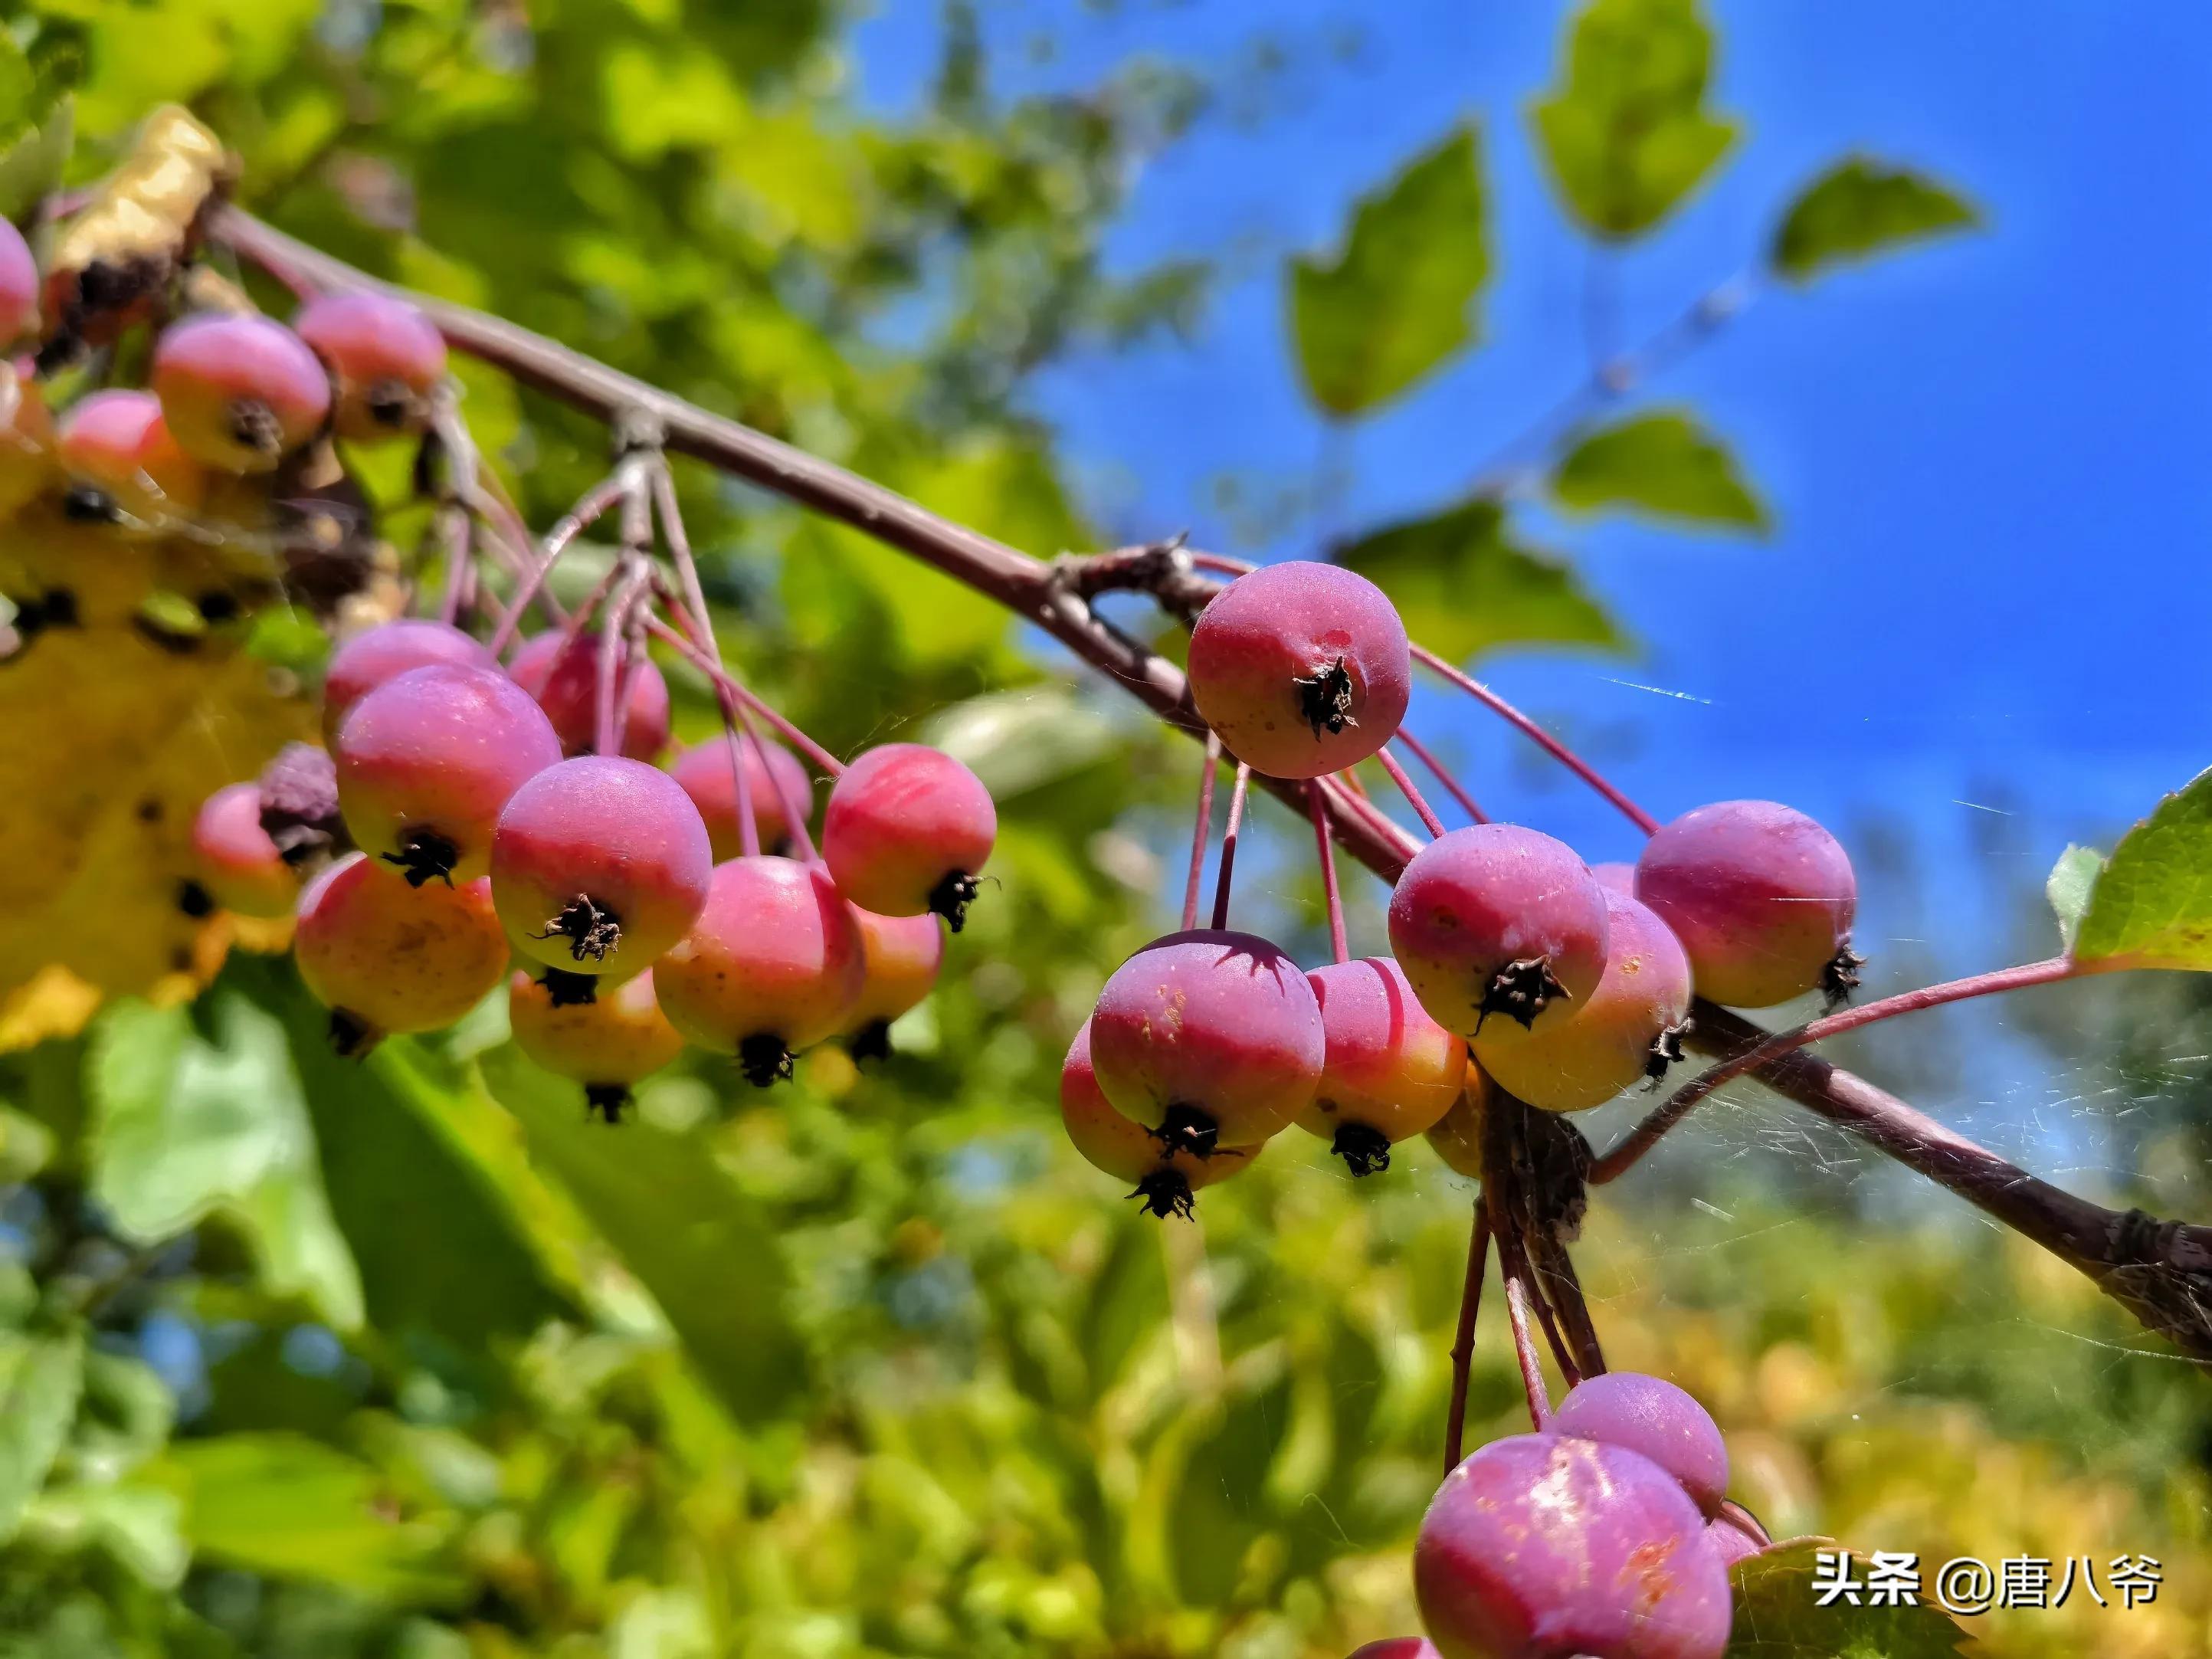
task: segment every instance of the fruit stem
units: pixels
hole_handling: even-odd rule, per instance
[[[1702,1100],[1727,1083],[1813,1042],[1899,1015],[1993,994],[2053,982],[2104,970],[2105,964],[2079,964],[2069,956],[2062,956],[1988,972],[1899,994],[1818,1018],[1798,1027],[1771,1035],[1712,1066],[1682,1086],[1591,1167],[1589,1180],[1594,1185],[1612,1182],[1635,1164]]]
[[[1182,930],[1188,933],[1196,927],[1206,854],[1210,838],[1213,798],[1222,749],[1218,734],[1209,731],[1206,740],[1191,852],[1188,864],[1181,923]]]
[[[1428,747],[1401,726],[1392,740],[1401,744],[1437,780],[1475,823],[1486,823],[1492,820],[1476,801]]]
[[[1448,1475],[1462,1461],[1466,1407],[1469,1387],[1474,1339],[1492,1239],[1486,1198],[1479,1196],[1474,1203],[1466,1268],[1457,1325],[1450,1351],[1451,1389],[1444,1438],[1444,1470]]]
[[[525,610],[538,592],[554,565],[581,534],[626,495],[641,461],[635,456],[624,458],[607,477],[585,494],[544,537],[537,559],[520,580],[487,647],[495,657],[502,655],[515,635]]]
[[[596,644],[594,751],[603,757],[622,754],[627,714],[627,696],[639,663],[624,664],[635,609],[645,602],[644,591],[649,568],[632,535],[636,527],[627,503],[624,511],[625,547],[617,567],[621,578],[604,611]]]
[[[1402,766],[1390,752],[1387,744],[1376,751],[1376,758],[1428,830],[1432,839],[1440,837],[1445,833],[1442,821],[1428,805]]]
[[[736,723],[732,702],[724,694],[720,699],[724,723],[726,744],[733,778],[733,797],[738,815],[741,854],[748,858],[757,857],[761,851],[758,826],[755,817],[750,781],[744,762],[745,744]]]
[[[1325,793],[1318,780],[1312,781],[1307,790],[1307,799],[1315,832],[1334,960],[1340,964],[1348,961],[1347,939],[1340,890]]]
[[[1413,659],[1473,696],[1513,725],[1586,782],[1649,835],[1658,830],[1659,823],[1542,726],[1493,691],[1429,649],[1415,644],[1411,649]]]
[[[721,663],[694,644],[690,638],[650,615],[645,623],[647,634],[670,646],[696,669],[707,677],[722,696],[733,700],[760,716],[823,775],[833,779],[842,775],[845,764],[795,724],[735,678]]]
[[[436,512],[437,526],[447,555],[446,582],[437,619],[449,626],[456,626],[475,587],[470,519],[465,507],[454,500],[441,502]]]
[[[1539,1433],[1548,1431],[1551,1412],[1548,1394],[1528,1324],[1527,1290],[1522,1274],[1509,1265],[1515,1258],[1514,1241],[1501,1237],[1500,1252],[1509,1322],[1514,1342],[1516,1358],[1533,1428]]]
[[[1226,928],[1234,866],[1250,775],[1250,767],[1240,762],[1235,773],[1217,877],[1211,926],[1217,931]]]

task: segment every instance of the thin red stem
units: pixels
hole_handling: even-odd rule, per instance
[[[1203,878],[1206,854],[1210,841],[1213,798],[1221,750],[1218,736],[1209,731],[1205,744],[1196,812],[1182,913],[1181,930],[1188,933],[1196,927]]]
[[[1508,1266],[1504,1271],[1504,1288],[1509,1322],[1532,1425],[1538,1433],[1548,1431],[1551,1413],[1548,1391],[1542,1375],[1540,1363],[1529,1328],[1528,1295],[1523,1277]],[[1501,1261],[1509,1263],[1513,1255],[1510,1244],[1501,1239]]]
[[[451,627],[458,624],[471,586],[470,542],[466,512],[454,503],[443,503],[436,511],[447,561],[446,582],[438,619]]]
[[[1376,757],[1428,830],[1432,838],[1441,837],[1444,832],[1443,823],[1424,799],[1402,766],[1389,751],[1387,744],[1376,751]]]
[[[1465,1412],[1470,1382],[1474,1341],[1491,1240],[1486,1199],[1479,1198],[1474,1202],[1467,1263],[1457,1325],[1451,1350],[1451,1390],[1444,1440],[1444,1467],[1446,1474],[1457,1467],[1462,1455]]]
[[[725,725],[725,737],[733,778],[733,795],[738,822],[741,855],[750,858],[759,856],[761,850],[758,826],[754,815],[750,781],[744,762],[744,738],[735,720],[733,700],[723,692],[720,696]]]
[[[2052,982],[2102,970],[2102,964],[2084,966],[2062,956],[1905,992],[1835,1013],[1771,1036],[1716,1065],[1681,1087],[1592,1166],[1589,1179],[1598,1185],[1613,1181],[1634,1165],[1700,1102],[1727,1083],[1811,1043],[1897,1016],[1993,994]]]
[[[1411,651],[1414,659],[1498,714],[1576,774],[1648,834],[1656,833],[1659,823],[1535,721],[1494,692],[1433,652],[1417,645]]]
[[[1249,766],[1240,762],[1235,773],[1217,877],[1211,926],[1217,931],[1226,929],[1234,866],[1251,773]]]
[[[1392,740],[1400,743],[1432,775],[1474,823],[1486,823],[1492,820],[1472,796],[1426,745],[1401,726]]]
[[[514,636],[524,611],[538,593],[555,564],[581,532],[623,497],[630,487],[632,463],[627,462],[587,492],[549,532],[540,548],[538,557],[520,581],[488,646],[493,655],[501,655]]]
[[[1307,799],[1316,836],[1334,960],[1340,964],[1349,959],[1343,906],[1325,793],[1316,781],[1307,790]]]
[[[1192,568],[1209,570],[1234,577],[1249,573],[1257,568],[1253,562],[1229,556],[1185,548],[1183,551]]]
[[[844,763],[783,714],[730,674],[726,666],[698,647],[688,635],[657,618],[648,618],[646,627],[651,636],[670,646],[722,691],[763,720],[826,776],[835,779],[844,772]]]

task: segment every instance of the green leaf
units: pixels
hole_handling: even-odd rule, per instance
[[[1567,566],[1514,541],[1498,502],[1477,498],[1426,519],[1390,526],[1333,551],[1334,560],[1369,577],[1391,593],[1414,637],[1451,660],[1462,662],[1502,647],[1536,645],[1583,646],[1615,653],[1626,650],[1629,641]]]
[[[1474,129],[1462,126],[1437,146],[1415,159],[1382,191],[1360,199],[1340,256],[1332,265],[1305,257],[1294,261],[1291,275],[1291,325],[1297,351],[1310,394],[1322,408],[1338,416],[1357,416],[1387,402],[1431,372],[1476,337],[1470,304],[1490,274],[1484,191]]]
[[[2212,970],[2212,771],[2206,771],[2178,793],[2168,795],[2120,841],[2092,890],[2075,939],[2073,954],[2078,961],[2115,966]]]
[[[0,1332],[0,1542],[13,1535],[22,1521],[27,1505],[37,1496],[67,1437],[82,1387],[84,1350],[78,1336],[40,1336]]]
[[[2053,866],[2046,880],[2046,896],[2055,913],[2063,942],[2070,951],[2074,945],[2096,884],[2106,865],[2105,856],[2094,848],[2069,844]]]
[[[304,1295],[335,1328],[352,1330],[362,1319],[362,1288],[355,1262],[329,1212],[308,1114],[283,1025],[236,991],[224,990],[202,1003],[208,1036],[200,1035],[185,1009],[158,1010],[137,1001],[116,1005],[102,1019],[89,1075],[94,1112],[90,1186],[121,1237],[142,1245],[158,1244],[218,1212],[237,1224],[252,1243],[267,1285],[277,1293]]]
[[[1967,1638],[1958,1625],[1934,1604],[1909,1607],[1818,1607],[1814,1581],[1815,1556],[1820,1552],[1837,1553],[1841,1547],[1828,1539],[1809,1538],[1788,1541],[1739,1563],[1731,1573],[1734,1593],[1733,1632],[1724,1659],[1956,1659]],[[1865,1576],[1865,1559],[1854,1556],[1851,1575],[1862,1582]]]
[[[1534,106],[1533,119],[1551,171],[1571,212],[1590,233],[1610,240],[1628,239],[1654,226],[1692,191],[1724,155],[1737,135],[1736,123],[1708,111],[1704,101],[1711,70],[1712,37],[1693,0],[1595,0],[1580,13],[1571,35],[1565,84]]]
[[[60,181],[74,138],[74,101],[67,90],[79,67],[75,52],[47,53],[34,64],[27,58],[10,37],[0,33],[0,217],[20,222]]]
[[[1765,532],[1771,526],[1766,510],[1743,480],[1729,453],[1681,410],[1650,410],[1586,437],[1560,462],[1553,479],[1553,493],[1564,506],[1587,512],[1618,506],[1661,517]]]
[[[1854,156],[1832,167],[1797,196],[1776,233],[1771,256],[1776,271],[1792,281],[1805,283],[1835,265],[1865,259],[1915,241],[1978,226],[1982,216],[1972,203],[1924,173]]]
[[[920,738],[967,763],[1000,803],[1060,781],[1120,751],[1127,742],[1126,725],[1114,718],[1116,712],[1077,688],[1043,686],[978,696],[941,711],[925,724]]]
[[[103,1486],[74,1485],[47,1491],[31,1504],[25,1517],[25,1532],[46,1549],[58,1552],[97,1545],[143,1582],[170,1589],[180,1583],[189,1562],[190,1550],[181,1533],[182,1506],[174,1492],[138,1485]]]

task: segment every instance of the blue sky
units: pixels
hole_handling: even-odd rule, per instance
[[[2202,647],[2212,502],[2202,481],[2212,222],[2197,200],[2212,154],[2201,106],[2212,12],[2183,4],[2009,7],[1871,0],[1850,6],[1723,0],[1717,101],[1747,129],[1731,162],[1690,205],[1618,263],[1623,332],[1635,339],[1758,254],[1791,191],[1851,149],[1929,167],[1968,191],[1989,215],[1988,231],[1766,297],[1646,397],[1694,403],[1759,484],[1779,522],[1768,541],[1686,537],[1625,522],[1530,522],[1536,538],[1568,553],[1644,642],[1635,663],[1533,653],[1486,661],[1488,678],[1582,738],[1662,817],[1714,797],[1770,794],[1851,828],[1894,819],[1914,844],[1917,880],[1869,892],[1862,928],[1883,988],[1882,941],[1940,935],[1942,966],[1991,965],[2014,944],[1990,886],[2039,880],[2068,838],[2104,840],[2212,759],[2212,684]],[[1264,120],[1216,116],[1143,175],[1110,249],[1121,269],[1199,251],[1231,268],[1199,341],[1063,367],[1036,390],[1112,532],[1226,539],[1212,485],[1224,471],[1293,481],[1315,464],[1321,426],[1301,400],[1285,343],[1280,259],[1334,239],[1353,198],[1462,118],[1480,125],[1498,274],[1480,302],[1486,345],[1358,430],[1343,521],[1355,526],[1439,506],[1583,372],[1579,302],[1588,252],[1549,199],[1522,112],[1552,73],[1566,8],[1477,0],[1170,0],[985,3],[1002,88],[1082,85],[1140,52],[1228,70],[1264,33],[1286,63]],[[1566,834],[1593,859],[1631,854],[1633,837],[1595,804],[1540,776],[1468,708],[1429,697],[1416,718],[1468,761],[1472,787],[1499,810]],[[865,95],[901,106],[928,73],[936,6],[890,0],[857,35]],[[1054,61],[1037,65],[1018,49],[1042,31],[1057,39]],[[1310,526],[1267,547],[1269,557],[1310,550]],[[1993,847],[1990,807],[2012,813]]]

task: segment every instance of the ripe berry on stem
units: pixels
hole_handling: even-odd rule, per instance
[[[165,509],[185,514],[196,514],[204,503],[209,483],[203,467],[182,451],[165,422],[159,401],[149,392],[127,389],[97,391],[76,400],[62,416],[56,441],[56,458],[75,486],[67,505],[74,516],[111,519],[118,507],[139,516],[150,516]]]
[[[996,840],[996,812],[989,793],[972,770],[941,750],[919,744],[894,743],[865,751],[852,763],[834,785],[824,811],[821,851],[838,886],[854,904],[884,915],[911,915],[933,910],[957,933],[977,889],[976,877]]]
[[[920,1004],[933,987],[940,971],[945,947],[945,930],[939,917],[929,913],[909,917],[884,917],[854,906],[853,914],[863,941],[865,966],[862,988],[845,1024],[848,1051],[856,1061],[886,1058],[890,1053],[889,1030],[892,1023]]]
[[[651,969],[618,984],[603,988],[591,1001],[562,1000],[538,977],[518,969],[509,979],[509,1009],[512,1034],[525,1054],[540,1067],[583,1085],[588,1107],[611,1124],[618,1122],[631,1097],[631,1086],[673,1061],[683,1048],[683,1038],[659,1009]]]
[[[694,801],[706,823],[717,861],[742,855],[744,845],[738,814],[736,782],[728,738],[717,737],[685,750],[675,762],[671,773]],[[791,830],[783,804],[785,794],[811,807],[814,783],[803,764],[785,748],[773,743],[744,741],[739,744],[760,852],[781,853]]]
[[[248,781],[225,787],[206,798],[194,820],[192,839],[198,881],[220,906],[242,915],[272,918],[291,914],[301,893],[299,880],[262,824],[260,787]]]
[[[317,295],[301,308],[293,319],[294,330],[325,363],[336,390],[333,425],[339,435],[359,442],[418,432],[428,422],[431,395],[446,374],[447,350],[443,338],[419,307],[395,297],[362,289]]]
[[[1212,599],[1193,627],[1188,655],[1190,693],[1200,713],[1234,756],[1263,775],[1306,779],[1343,769],[1373,754],[1395,733],[1404,714],[1410,693],[1411,664],[1407,635],[1396,610],[1381,589],[1351,570],[1321,562],[1294,561],[1261,568],[1237,578]]]
[[[1553,1415],[1554,1432],[1629,1449],[1645,1456],[1675,1479],[1709,1520],[1719,1514],[1729,1481],[1729,1460],[1725,1443],[1717,1425],[1692,1395],[1664,1378],[1616,1370],[1588,1377],[1568,1392]]]
[[[295,940],[297,964],[310,992],[332,1010],[331,1036],[341,1053],[362,1054],[384,1035],[435,1030],[453,1023],[496,987],[507,969],[509,949],[495,914],[487,879],[412,888],[358,853],[332,864],[301,894]]]
[[[297,334],[268,319],[256,315],[206,314],[185,319],[164,331],[156,344],[149,379],[170,429],[185,452],[210,467],[240,474],[268,472],[322,430],[330,413],[330,381],[321,362]]]
[[[352,708],[368,693],[403,672],[437,663],[477,668],[496,668],[496,661],[479,641],[450,623],[411,617],[383,623],[354,635],[335,650],[325,670],[323,690],[323,726],[326,738],[334,738]]]
[[[1098,1085],[1091,1054],[1091,1024],[1079,1028],[1064,1062],[1060,1088],[1063,1126],[1079,1152],[1098,1170],[1132,1185],[1130,1196],[1142,1199],[1144,1212],[1161,1217],[1192,1215],[1195,1192],[1249,1167],[1259,1148],[1221,1148],[1211,1158],[1164,1147],[1153,1132],[1115,1108]]]
[[[596,737],[599,635],[596,630],[581,630],[571,640],[555,631],[528,638],[517,650],[507,668],[510,676],[540,703],[568,753],[578,757],[593,750]],[[617,713],[622,724],[622,754],[635,760],[651,761],[666,746],[670,727],[670,696],[665,678],[657,666],[646,659],[632,675],[626,661],[619,672],[629,689],[626,706]]]
[[[9,351],[40,335],[42,326],[40,295],[41,281],[33,256],[25,238],[11,221],[0,220],[0,351]]]
[[[1313,1099],[1297,1116],[1299,1126],[1328,1141],[1356,1176],[1389,1168],[1389,1146],[1433,1128],[1462,1096],[1468,1067],[1465,1041],[1437,1024],[1419,1005],[1398,964],[1385,957],[1331,963],[1308,974],[1321,1013],[1325,1044],[1324,1066]]]

